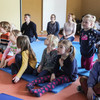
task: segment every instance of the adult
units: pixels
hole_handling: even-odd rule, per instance
[[[59,24],[56,20],[56,15],[54,14],[52,14],[50,18],[51,20],[52,21],[48,22],[47,27],[47,31],[48,35],[51,34],[52,34],[59,37],[58,34],[60,30],[59,28]]]
[[[63,38],[62,36],[61,40],[64,39],[70,40],[72,42],[75,38],[76,28],[75,15],[74,15],[71,13],[69,13],[68,16],[68,21],[64,24],[63,33]]]
[[[29,14],[25,14],[24,16],[25,24],[24,22],[21,28],[21,33],[22,31],[23,35],[27,35],[28,36],[31,43],[35,40],[34,39],[33,37],[35,36],[37,42],[38,40],[38,38],[36,30],[36,24],[35,23],[31,21],[31,15]]]

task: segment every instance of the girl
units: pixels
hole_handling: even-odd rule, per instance
[[[58,34],[60,30],[59,25],[59,24],[56,20],[56,15],[54,14],[52,14],[50,18],[51,20],[52,21],[48,22],[47,27],[47,31],[48,35],[51,34],[55,35],[55,36],[59,37]]]
[[[100,96],[100,44],[99,46],[99,50],[98,48],[99,53],[98,54],[98,58],[97,62],[93,65],[93,67],[90,72],[89,78],[88,78],[84,76],[80,78],[80,80],[81,86],[78,86],[78,91],[83,91],[87,96],[88,100],[94,100],[93,98],[95,96]],[[95,99],[95,100],[99,100],[100,99]]]
[[[35,74],[38,74],[38,76],[44,76],[50,74],[52,70],[54,67],[53,61],[55,56],[57,56],[57,52],[56,48],[58,44],[59,39],[57,39],[59,38],[53,35],[48,35],[48,36],[44,43],[47,47],[48,48],[45,48],[43,53],[41,62],[40,62],[39,66],[36,70]]]
[[[27,84],[27,87],[30,93],[35,94],[35,96],[39,96],[37,97],[43,96],[41,95],[51,90],[56,87],[56,86],[64,83],[71,82],[75,81],[77,77],[77,62],[75,58],[75,49],[72,45],[72,43],[68,40],[61,40],[63,41],[59,42],[58,47],[58,53],[57,60],[53,62],[57,62],[55,63],[55,67],[53,71],[52,70],[52,74],[50,77],[50,75],[42,77],[40,77]],[[35,84],[36,86],[37,84],[47,82],[45,81],[49,81],[49,83],[48,84],[44,86],[39,89],[33,89]],[[61,69],[60,67],[61,65]]]
[[[0,37],[0,52],[2,52],[3,53],[7,46],[9,42],[9,37],[11,29],[11,24],[10,26],[9,22],[3,21],[1,22],[0,23],[0,33],[2,33]]]
[[[6,66],[6,65],[10,66],[11,64],[15,62],[15,55],[19,52],[21,51],[17,48],[16,41],[17,37],[21,35],[21,32],[17,30],[13,30],[10,34],[9,38],[10,40],[10,42],[9,42],[7,47],[3,54],[3,57],[1,53],[0,55],[0,61],[1,59],[0,68],[2,68]]]
[[[93,66],[94,63],[93,62],[94,54],[96,49],[95,44],[97,41],[97,36],[99,35],[100,37],[100,32],[95,30],[93,27],[94,23],[94,20],[93,15],[88,14],[84,16],[82,20],[82,25],[83,29],[81,30],[80,37],[80,51],[82,56],[81,57],[81,64],[82,68],[85,68],[86,70],[90,70]]]
[[[71,13],[69,13],[68,16],[68,23],[67,21],[64,25],[63,32],[63,38],[62,36],[61,40],[64,39],[70,40],[72,42],[75,38],[76,28],[75,15],[74,15]]]
[[[15,58],[15,63],[12,64],[11,67],[12,74],[14,78],[13,77],[13,82],[16,83],[18,82],[23,74],[24,73],[32,74],[33,72],[33,68],[34,70],[37,62],[35,55],[35,54],[32,50],[30,44],[30,42],[28,36],[24,35],[25,36],[19,36],[17,39],[17,47],[21,49],[21,53],[16,55]]]

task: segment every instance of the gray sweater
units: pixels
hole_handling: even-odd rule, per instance
[[[42,66],[42,70],[49,70],[47,71],[51,72],[55,65],[54,62],[56,60],[54,60],[57,55],[57,50],[53,50],[49,53],[47,55],[47,48],[45,48],[43,53],[42,58],[40,64]]]

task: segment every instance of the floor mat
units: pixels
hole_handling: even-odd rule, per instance
[[[0,100],[24,100],[19,98],[18,98],[7,94],[1,93],[0,96]]]

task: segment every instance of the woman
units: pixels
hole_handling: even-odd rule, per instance
[[[47,27],[47,31],[48,35],[52,34],[56,36],[58,36],[59,30],[59,24],[56,20],[56,16],[57,15],[53,14],[51,16],[51,20],[52,21],[48,22]]]
[[[71,12],[68,16],[68,23],[67,21],[64,25],[63,34],[63,38],[62,36],[61,40],[64,39],[70,40],[71,42],[75,39],[76,27],[75,18],[75,14],[74,16]]]

